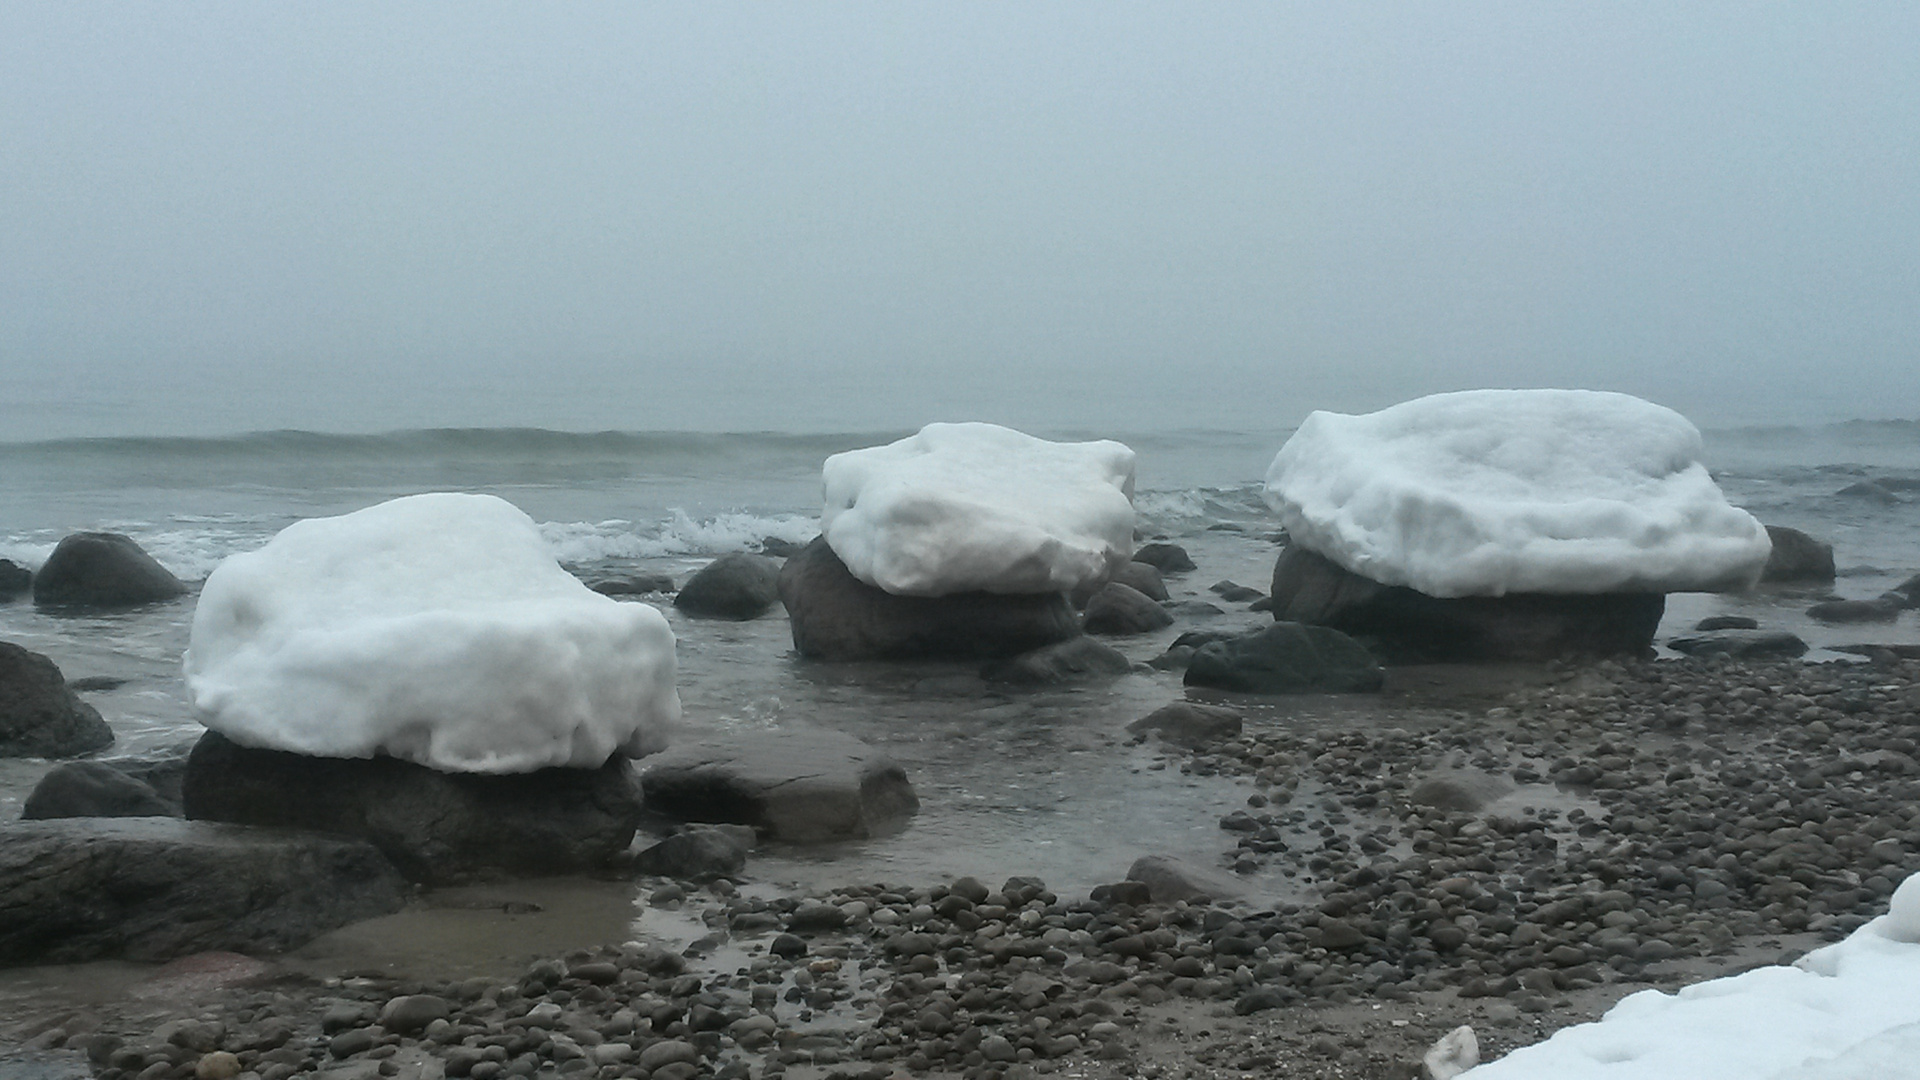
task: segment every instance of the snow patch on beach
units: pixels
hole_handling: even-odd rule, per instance
[[[1430,396],[1360,416],[1315,411],[1285,444],[1267,472],[1266,497],[1295,541],[1362,576],[1440,597],[1497,596],[1512,592],[1555,593],[1729,591],[1752,585],[1771,550],[1764,529],[1753,516],[1730,505],[1703,465],[1699,430],[1674,411],[1624,394],[1575,390],[1479,390]]]
[[[594,593],[561,568],[533,520],[494,496],[436,493],[400,498],[343,516],[296,522],[258,550],[226,558],[207,579],[198,601],[183,669],[200,721],[243,745],[334,757],[368,757],[381,752],[446,771],[517,772],[558,765],[595,767],[617,751],[639,753],[658,748],[679,714],[674,638],[662,614],[645,604],[620,603]]]
[[[1464,1073],[1462,1080],[1907,1080],[1920,1076],[1920,875],[1913,875],[1894,893],[1888,913],[1866,924],[1843,941],[1813,952],[1792,966],[1772,966],[1683,988],[1674,995],[1648,989],[1622,999],[1600,1021],[1564,1029],[1550,1039]]]
[[[825,461],[822,529],[831,547],[855,576],[892,594],[931,596],[978,590],[1009,594],[1066,591],[1103,574],[1131,556],[1135,512],[1132,504],[1135,458],[1130,448],[1111,440],[1057,444],[989,423],[929,424],[917,434],[890,444],[832,455]]]

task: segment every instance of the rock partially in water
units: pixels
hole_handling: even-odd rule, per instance
[[[399,910],[404,898],[404,880],[371,844],[337,836],[148,817],[0,823],[0,938],[0,964],[70,963],[109,958],[156,961],[209,950],[277,952],[293,948],[334,927]]]
[[[980,674],[988,682],[1028,685],[1054,685],[1127,674],[1132,668],[1131,661],[1116,649],[1088,637],[1082,636],[1027,652],[1015,657],[988,665]]]
[[[1219,901],[1241,898],[1245,895],[1245,887],[1227,875],[1171,855],[1148,855],[1135,860],[1127,874],[1127,879],[1147,885],[1152,902],[1166,904],[1184,900],[1191,902],[1202,898]]]
[[[187,587],[126,535],[108,532],[80,532],[63,538],[33,579],[33,600],[39,606],[106,608],[125,607],[171,599],[187,592]]]
[[[1181,701],[1169,704],[1128,725],[1127,732],[1137,735],[1151,733],[1174,745],[1196,750],[1240,737],[1243,727],[1241,713],[1229,708]]]
[[[636,853],[632,867],[638,873],[659,875],[689,881],[702,881],[737,874],[743,870],[754,839],[753,830],[747,826],[727,825],[691,825]]]
[[[1896,620],[1906,605],[1904,596],[1891,593],[1869,600],[1839,599],[1817,603],[1807,609],[1806,615],[1823,622],[1841,624],[1852,624],[1872,622],[1890,622]]]
[[[648,809],[685,821],[749,825],[775,839],[808,842],[870,837],[899,830],[920,804],[903,768],[890,757],[853,737],[831,731],[772,731],[741,735],[723,735],[673,748],[647,759],[640,780]]]
[[[1648,655],[1665,605],[1663,593],[1521,594],[1441,599],[1402,586],[1387,586],[1348,571],[1322,556],[1297,545],[1285,549],[1275,563],[1272,594],[1275,619],[1327,626],[1367,640],[1387,660],[1392,663],[1521,660],[1545,660],[1569,656]]]
[[[23,804],[22,819],[29,820],[86,817],[180,816],[180,808],[162,797],[151,785],[97,760],[65,763],[48,772],[35,787]]]
[[[597,769],[556,767],[515,774],[446,773],[390,757],[365,759],[319,758],[281,751],[244,748],[211,731],[194,746],[183,782],[183,804],[188,818],[318,830],[365,838],[381,850],[409,879],[439,884],[507,873],[542,874],[575,872],[599,867],[628,847],[641,815],[639,789],[627,758],[616,756]]]
[[[29,570],[9,560],[0,559],[0,602],[6,602],[31,592],[33,574]]]
[[[1724,630],[1749,630],[1758,629],[1759,622],[1751,617],[1731,615],[1717,615],[1705,618],[1696,623],[1694,629],[1700,632],[1706,632]]]
[[[1283,621],[1248,636],[1208,644],[1195,651],[1184,677],[1184,684],[1254,694],[1377,692],[1384,683],[1384,671],[1365,648],[1337,630]]]
[[[57,665],[50,659],[10,642],[0,642],[0,757],[66,758],[102,749],[115,741],[113,732],[94,707],[80,700],[66,683]]]
[[[670,594],[676,592],[676,585],[671,575],[662,573],[634,573],[615,576],[596,577],[585,582],[589,588],[602,595],[615,596],[661,594]]]
[[[1135,550],[1132,560],[1153,566],[1163,574],[1183,573],[1196,568],[1189,554],[1181,545],[1169,542],[1156,542],[1142,545]]]
[[[1085,609],[1092,597],[1107,584],[1114,583],[1125,585],[1136,590],[1157,602],[1165,602],[1170,598],[1162,575],[1157,568],[1146,563],[1129,561],[1117,566],[1106,576],[1088,581],[1071,592],[1071,600],[1076,608]]]
[[[1756,629],[1731,628],[1675,638],[1667,643],[1674,651],[1693,656],[1725,656],[1744,659],[1761,658],[1789,658],[1801,656],[1808,651],[1807,642],[1787,631],[1768,631]]]
[[[1088,600],[1083,627],[1086,633],[1117,636],[1145,633],[1171,625],[1174,617],[1148,596],[1129,586],[1111,581]]]
[[[743,553],[731,553],[714,560],[688,580],[675,597],[674,606],[687,614],[702,617],[742,620],[753,619],[771,610],[780,598],[778,584],[781,567],[778,561],[766,556]]]
[[[1767,525],[1766,529],[1772,548],[1761,574],[1761,583],[1814,581],[1819,582],[1834,580],[1836,571],[1832,545],[1818,540],[1799,530],[1783,526]]]
[[[823,539],[817,539],[786,562],[779,575],[780,596],[789,613],[795,650],[804,658],[833,661],[931,659],[991,659],[1012,656],[1079,635],[1079,619],[1064,593],[1024,594],[959,593],[937,597],[898,596],[855,579]]]

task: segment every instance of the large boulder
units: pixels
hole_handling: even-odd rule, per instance
[[[1513,593],[1497,597],[1436,598],[1403,586],[1387,586],[1347,570],[1297,544],[1284,550],[1276,561],[1271,594],[1275,620],[1325,625],[1366,641],[1381,658],[1393,663],[1504,660],[1542,660],[1569,655],[1648,655],[1666,602],[1661,593],[1535,594]]]
[[[1130,635],[1150,632],[1171,625],[1174,619],[1168,611],[1148,596],[1127,585],[1110,582],[1091,597],[1086,606],[1083,628],[1089,634],[1114,635]]]
[[[1371,692],[1381,689],[1385,674],[1370,653],[1350,637],[1326,627],[1282,622],[1248,636],[1208,644],[1195,651],[1183,679],[1186,685],[1257,694]]]
[[[1832,544],[1817,540],[1801,530],[1768,524],[1765,528],[1771,543],[1771,551],[1763,568],[1760,580],[1767,583],[1812,581],[1829,582],[1835,579],[1836,569]]]
[[[1079,620],[1064,593],[1006,594],[975,591],[932,597],[894,595],[855,578],[823,538],[818,538],[788,560],[779,575],[780,596],[789,614],[795,650],[805,658],[834,661],[926,659],[991,659],[1014,655],[1079,635]]]
[[[6,559],[0,559],[0,602],[10,601],[31,591],[33,575],[30,570]]]
[[[114,734],[95,708],[79,699],[66,683],[57,665],[50,659],[11,642],[0,642],[0,757],[70,757],[99,750],[113,743]]]
[[[560,766],[592,770],[617,753],[636,757],[665,744],[665,731],[679,718],[674,635],[654,607],[597,595],[560,566],[535,522],[506,501],[487,495],[431,493],[396,499],[346,515],[297,521],[262,547],[223,560],[201,590],[182,667],[200,721],[243,745],[331,758],[389,755],[443,771],[510,773]]]
[[[692,616],[740,620],[753,619],[771,609],[779,600],[778,581],[780,570],[780,561],[762,555],[731,553],[714,560],[688,580],[675,597],[674,606]]]
[[[274,953],[291,949],[337,926],[399,910],[406,896],[403,879],[370,844],[341,837],[153,817],[0,823],[0,964],[71,963],[110,958],[152,962],[208,950]]]
[[[1123,675],[1131,671],[1131,663],[1126,656],[1110,646],[1087,637],[1081,636],[989,664],[981,673],[984,681],[1034,686],[1062,684],[1095,678]]]
[[[162,797],[153,786],[109,765],[95,761],[65,763],[48,772],[33,789],[23,805],[22,818],[32,820],[84,817],[180,816],[180,808]]]
[[[33,601],[38,605],[81,607],[124,607],[171,599],[187,592],[187,587],[128,536],[107,532],[80,532],[63,538],[32,580]]]
[[[628,847],[641,815],[639,791],[628,759],[616,756],[597,768],[556,767],[515,774],[446,773],[392,757],[326,758],[240,746],[216,732],[208,732],[192,750],[183,782],[183,807],[188,818],[317,830],[364,838],[386,855],[409,879],[437,884],[510,874],[533,875],[585,871],[602,865]]]
[[[903,768],[885,754],[850,736],[832,731],[764,731],[748,734],[720,735],[672,748],[648,759],[640,776],[647,809],[684,821],[748,825],[778,840],[811,842],[870,837],[899,830],[920,805]]]

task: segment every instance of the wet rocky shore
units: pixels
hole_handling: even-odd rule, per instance
[[[1474,1025],[1488,1058],[1594,1015],[1628,992],[1725,974],[1839,938],[1881,910],[1897,882],[1920,867],[1920,661],[1884,657],[1851,665],[1694,659],[1551,665],[1511,677],[1428,686],[1404,669],[1372,705],[1336,702],[1283,717],[1250,709],[1244,728],[1193,748],[1159,744],[1139,783],[1164,770],[1232,778],[1246,803],[1220,820],[1216,850],[1185,853],[1190,872],[1140,873],[1075,897],[1049,891],[1043,865],[1002,881],[856,883],[801,895],[744,876],[707,882],[640,879],[641,909],[672,914],[688,929],[680,938],[616,941],[538,960],[516,977],[433,979],[369,971],[322,977],[244,960],[173,991],[80,1003],[54,996],[18,1004],[0,1039],[34,1050],[39,1074],[150,1080],[171,1077],[567,1076],[600,1078],[957,1076],[973,1080],[1031,1075],[1106,1077],[1416,1077],[1426,1046],[1462,1022]],[[1236,882],[1284,880],[1286,895],[1237,893]]]

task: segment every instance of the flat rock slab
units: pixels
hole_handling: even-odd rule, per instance
[[[1803,639],[1789,632],[1754,629],[1729,628],[1674,638],[1667,643],[1674,651],[1693,656],[1725,656],[1744,659],[1761,658],[1794,658],[1808,652],[1808,645]]]
[[[641,782],[647,808],[686,821],[750,825],[775,840],[811,842],[870,837],[899,830],[920,805],[903,768],[882,752],[848,735],[827,731],[772,731],[743,735],[725,735],[673,748],[644,760]]]
[[[210,950],[280,953],[347,923],[398,911],[405,897],[405,881],[376,849],[364,842],[336,836],[164,818],[118,818],[0,823],[0,964],[69,963],[111,958],[156,962]]]
[[[597,868],[628,848],[640,818],[640,798],[629,760],[616,756],[598,769],[556,767],[515,774],[446,773],[394,758],[320,758],[286,752],[241,747],[216,732],[208,732],[190,754],[182,791],[188,818],[326,831],[364,838],[382,851],[409,879],[439,884],[503,875],[565,873]]]

